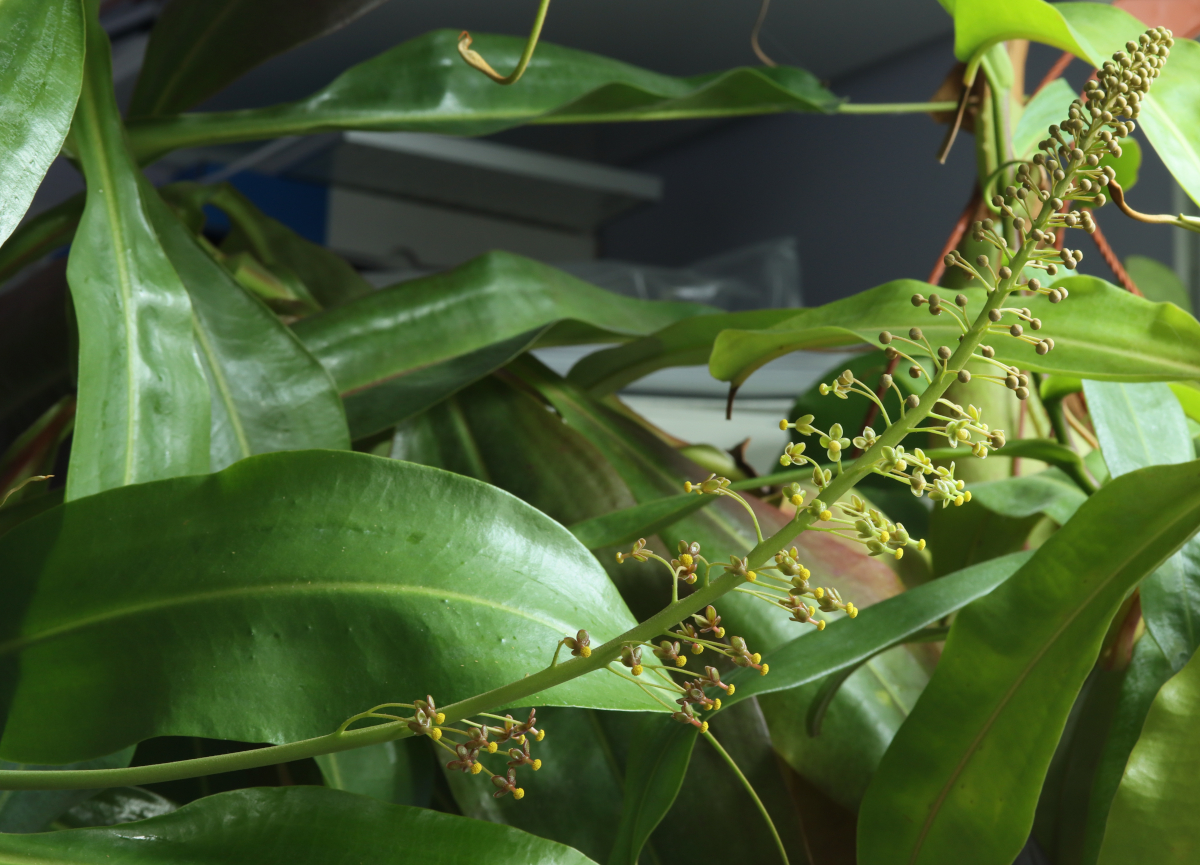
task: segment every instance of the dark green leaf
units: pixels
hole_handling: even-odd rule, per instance
[[[175,803],[147,789],[135,787],[105,789],[76,806],[62,816],[59,822],[68,828],[77,828],[119,825],[171,813],[178,807]]]
[[[0,588],[0,658],[8,720],[0,745],[6,758],[49,762],[86,759],[155,735],[190,735],[275,743],[331,732],[344,719],[375,704],[431,693],[444,703],[494,688],[548,665],[559,639],[586,626],[598,643],[624,631],[635,622],[596,560],[560,525],[496,488],[425,467],[346,452],[312,451],[252,456],[217,474],[134,486],[73,502],[30,521],[0,540],[7,578]],[[627,709],[660,708],[639,690],[609,675],[579,678],[538,698],[541,703]],[[58,712],[64,700],[89,705],[88,713]]]
[[[683,494],[652,500],[640,505],[607,514],[570,526],[572,533],[589,549],[624,545],[653,534],[674,524],[684,517],[714,502],[716,497]]]
[[[57,157],[69,131],[82,83],[84,63],[84,14],[81,0],[8,0],[0,6],[0,91],[6,95],[0,106],[0,222],[0,244],[4,244],[25,215],[52,161]]]
[[[44,831],[50,823],[61,815],[94,795],[96,790],[77,791],[0,791],[0,833],[30,833]],[[131,747],[116,753],[86,761],[54,766],[25,764],[0,761],[0,770],[22,770],[37,769],[49,771],[69,769],[96,769],[121,768],[129,765],[135,749]]]
[[[1109,471],[1116,477],[1146,466],[1183,463],[1195,458],[1186,416],[1170,387],[1157,383],[1132,385],[1108,382],[1084,381],[1084,388],[1089,412]],[[1177,554],[1143,582],[1141,589],[1143,612],[1147,627],[1175,671],[1179,671],[1200,645],[1200,540],[1193,539]]]
[[[295,337],[264,305],[246,293],[196,242],[151,189],[143,188],[145,205],[163,248],[188,292],[195,318],[195,343],[208,380],[212,401],[211,469],[218,470],[250,455],[275,451],[320,448],[349,449],[350,441],[341,401],[328,374]]]
[[[246,72],[274,56],[330,32],[380,4],[384,0],[307,0],[299,4],[282,0],[172,0],[155,24],[130,107],[130,116],[165,114],[186,110],[223,89]]]
[[[911,863],[967,861],[1008,865],[1024,845],[1048,764],[1080,687],[1093,666],[1109,624],[1128,591],[1176,551],[1200,524],[1200,461],[1181,466],[1148,468],[1116,479],[1090,498],[1064,528],[1051,536],[1020,571],[996,590],[958,613],[934,677],[884,758],[863,802],[858,836],[860,861],[865,865],[902,859]],[[1140,507],[1128,507],[1134,497]]]
[[[608,861],[609,865],[636,865],[642,849],[654,830],[670,809],[683,784],[697,736],[696,727],[679,723],[667,717],[647,715],[637,733],[628,757],[621,819],[615,830],[615,841]]]
[[[448,272],[403,283],[295,324],[296,333],[333,376],[348,404],[355,438],[389,427],[498,367],[551,323],[575,322],[586,325],[589,333],[582,341],[621,339],[648,333],[674,321],[711,310],[698,304],[640,301],[606,292],[541,263],[503,252],[491,252]],[[540,340],[543,345],[560,344],[552,327]]]
[[[1129,255],[1123,264],[1133,281],[1148,299],[1160,302],[1170,302],[1189,312],[1193,312],[1192,302],[1187,288],[1173,269],[1149,257],[1138,255]]]
[[[931,557],[933,575],[940,576],[960,570],[969,566],[1024,549],[1027,541],[1037,525],[1044,519],[1038,514],[1022,517],[1008,517],[985,508],[967,505],[962,507],[935,508],[931,514],[927,539]]]
[[[1195,862],[1200,852],[1200,832],[1192,815],[1200,800],[1200,754],[1196,734],[1196,719],[1200,712],[1200,660],[1194,657],[1162,687],[1149,709],[1140,737],[1134,746],[1112,804],[1098,861],[1102,865],[1141,861],[1175,865]]]
[[[1200,378],[1200,322],[1171,304],[1155,304],[1093,277],[1077,276],[1055,283],[1070,289],[1070,300],[1053,306],[1046,297],[1027,298],[1029,307],[1056,341],[1054,352],[1038,356],[1031,345],[1007,338],[994,341],[997,359],[1033,371],[1117,381],[1155,381]],[[935,319],[912,306],[910,296],[927,285],[902,279],[839,301],[799,313],[793,318],[766,330],[726,330],[716,338],[709,366],[713,377],[739,385],[766,362],[797,349],[875,342],[881,330],[903,332],[918,325],[934,345],[955,343],[960,332],[957,323]],[[969,310],[978,310],[983,299],[983,289],[963,289],[970,300]]]
[[[973,502],[999,515],[1014,518],[1028,517],[1035,514],[1044,513],[1062,526],[1087,499],[1087,495],[1062,472],[1052,468],[1041,472],[972,485]]]
[[[421,737],[413,737],[320,756],[316,758],[327,786],[395,804],[424,807],[428,805],[436,767],[428,742]]]
[[[71,253],[67,272],[79,331],[79,403],[67,483],[67,499],[78,499],[116,486],[208,471],[210,441],[210,395],[194,346],[192,311],[187,292],[163,250],[148,219],[139,184],[140,174],[127,152],[113,91],[109,41],[93,12],[87,27],[88,44],[85,79],[72,133],[88,184],[88,199]]]
[[[170,814],[112,827],[69,830],[33,836],[0,836],[0,857],[19,862],[36,862],[40,865],[109,865],[115,861],[131,865],[172,865],[183,861],[195,865],[261,865],[265,862],[286,862],[298,865],[325,865],[334,861],[347,863],[420,861],[442,865],[475,865],[483,858],[496,865],[586,865],[590,860],[574,850],[510,828],[426,810],[383,803],[352,794],[315,787],[294,786],[240,790],[204,798]]]
[[[499,86],[465,63],[457,51],[459,31],[439,30],[414,39],[354,67],[305,100],[256,110],[154,118],[131,124],[131,139],[143,158],[203,142],[213,144],[346,129],[419,131],[463,135],[484,135],[527,123],[567,123],[674,119],[787,112],[828,112],[836,109],[839,100],[806,71],[790,67],[746,67],[683,79],[665,76],[604,57],[541,42],[518,86]],[[474,47],[497,68],[514,67],[525,46],[525,38],[473,33]]]
[[[1095,488],[1084,471],[1084,462],[1077,452],[1053,440],[1032,438],[1011,440],[1006,443],[1003,450],[996,452],[996,455],[1012,458],[1027,458],[1037,460],[1058,468],[1070,476],[1078,487],[1090,493]],[[927,456],[935,460],[961,459],[965,452],[957,448],[940,447],[923,449]],[[1062,381],[1061,376],[1046,380]]]
[[[1033,554],[1021,552],[988,561],[923,585],[863,609],[856,619],[841,618],[833,622],[822,632],[811,631],[763,655],[770,666],[770,675],[762,676],[741,671],[729,680],[736,683],[736,692],[727,702],[731,704],[751,696],[790,689],[821,679],[840,670],[860,664],[885,648],[898,643],[990,592],[1017,571]]]

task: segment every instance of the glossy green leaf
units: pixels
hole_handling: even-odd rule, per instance
[[[771,309],[708,315],[671,324],[657,332],[622,345],[592,353],[583,358],[571,369],[567,378],[573,384],[596,396],[603,396],[621,389],[630,383],[663,368],[704,364],[708,362],[714,341],[719,333],[727,329],[757,329],[771,327],[797,315],[794,309]]]
[[[1159,381],[1200,377],[1200,322],[1173,305],[1148,302],[1095,277],[1077,276],[1055,283],[1069,288],[1070,299],[1055,306],[1043,297],[1025,299],[1034,316],[1042,319],[1044,331],[1055,339],[1055,350],[1041,357],[1031,345],[1001,336],[992,341],[998,360],[1033,371],[1115,381]],[[919,325],[933,345],[953,345],[961,331],[954,322],[932,317],[911,305],[911,294],[929,287],[911,280],[899,280],[799,314],[786,322],[761,330],[726,330],[717,335],[709,365],[713,377],[739,385],[766,362],[797,349],[875,342],[881,329],[902,332]],[[963,289],[970,300],[968,312],[981,308],[983,289]]]
[[[0,106],[0,213],[0,244],[4,243],[24,217],[45,174],[66,140],[82,85],[84,62],[84,12],[82,0],[8,0],[0,5],[0,91],[6,95]]]
[[[1072,704],[1097,655],[1108,626],[1128,591],[1175,552],[1200,525],[1200,461],[1178,466],[1149,468],[1117,478],[1090,498],[1061,530],[1051,536],[1021,570],[996,590],[958,613],[934,677],[881,763],[860,811],[859,854],[861,863],[973,861],[982,865],[1011,863],[1026,841],[1045,773]],[[1141,507],[1128,507],[1132,496]],[[922,771],[911,771],[918,760]]]
[[[394,804],[428,807],[436,767],[435,759],[430,753],[430,744],[420,736],[323,755],[315,758],[328,787],[362,795]]]
[[[0,791],[0,833],[30,833],[44,831],[53,820],[94,795],[96,791],[11,791]],[[61,766],[40,766],[0,761],[0,769],[7,770],[42,769],[48,771],[67,769],[96,769],[119,768],[128,766],[135,750],[131,747],[116,753],[91,760]]]
[[[499,86],[461,60],[457,47],[459,31],[439,30],[406,42],[348,70],[323,89],[301,101],[261,109],[153,118],[130,124],[131,141],[143,159],[181,147],[349,129],[421,131],[461,135],[484,135],[527,123],[565,123],[696,118],[800,111],[821,113],[835,110],[839,101],[808,72],[793,67],[745,67],[688,78],[666,76],[600,56],[541,42],[518,86]],[[473,33],[473,47],[497,68],[513,68],[525,47],[525,38]]]
[[[935,508],[930,517],[927,539],[933,575],[939,577],[991,559],[1025,549],[1032,533],[1044,517],[1037,513],[1023,517],[1008,517],[984,507],[963,507]]]
[[[1003,516],[1018,518],[1044,513],[1062,526],[1087,499],[1087,495],[1061,471],[1052,468],[1041,472],[972,485],[972,502]]]
[[[883,649],[898,643],[990,592],[1014,574],[1033,555],[1028,552],[1019,552],[979,564],[907,591],[862,610],[855,619],[841,618],[833,622],[822,632],[811,631],[763,655],[770,666],[770,674],[765,676],[739,671],[728,679],[736,683],[736,693],[726,701],[730,704],[752,696],[790,689],[815,681],[843,669],[860,664]]]
[[[57,248],[68,244],[77,227],[84,208],[86,194],[80,193],[28,220],[16,229],[0,249],[0,282],[5,282],[29,265],[40,260]]]
[[[613,846],[614,829],[621,815],[626,754],[643,719],[639,714],[602,712],[593,710],[548,707],[537,714],[548,735],[532,749],[543,764],[538,771],[521,770],[519,777],[526,796],[519,802],[510,797],[494,798],[494,787],[482,776],[446,769],[445,774],[455,802],[465,816],[501,823],[574,848],[597,862],[605,862]],[[507,757],[504,751],[497,752],[492,770],[497,771]],[[438,757],[444,765],[450,755],[444,752]]]
[[[208,381],[212,402],[211,469],[220,470],[240,459],[259,453],[317,448],[350,449],[350,440],[341,401],[330,377],[293,334],[263,304],[246,293],[199,245],[151,189],[143,187],[143,201],[163,248],[187,290],[195,318],[195,343]]]
[[[1178,400],[1186,416],[1191,420],[1200,423],[1200,388],[1196,387],[1194,383],[1174,383],[1169,386]]]
[[[596,560],[561,526],[495,487],[424,467],[347,452],[309,451],[250,457],[217,474],[132,486],[70,503],[24,524],[0,540],[0,559],[6,562],[0,646],[8,720],[0,751],[8,759],[62,762],[92,757],[152,736],[185,735],[279,743],[331,732],[344,719],[375,704],[429,694],[446,703],[497,687],[547,665],[560,638],[586,626],[598,643],[630,628],[635,622]],[[611,675],[575,679],[538,697],[540,704],[658,710],[659,705]],[[87,714],[56,712],[64,699],[90,705]]]
[[[1192,301],[1188,290],[1174,270],[1152,258],[1139,255],[1130,255],[1125,260],[1124,265],[1128,273],[1138,287],[1148,299],[1160,302],[1171,302],[1188,312],[1193,312]]]
[[[384,0],[307,0],[300,4],[279,0],[172,0],[156,21],[130,107],[130,116],[163,114],[186,110],[213,95],[265,60],[335,30],[379,4]]]
[[[445,273],[405,282],[295,324],[295,332],[332,375],[346,402],[355,438],[389,427],[466,385],[504,363],[550,324],[578,323],[571,337],[558,338],[553,327],[541,337],[541,345],[551,345],[566,341],[597,341],[628,338],[648,333],[680,319],[712,311],[698,304],[642,301],[609,293],[543,264],[508,253],[492,252]],[[436,365],[455,360],[459,363],[432,372]],[[409,384],[405,378],[429,369]]]
[[[137,169],[127,151],[112,86],[110,46],[93,9],[88,24],[86,74],[72,133],[89,187],[87,202],[71,253],[67,272],[79,331],[79,402],[67,484],[67,499],[76,499],[119,486],[209,470],[210,400],[208,386],[194,349],[193,316],[188,294],[159,243],[146,212]]]
[[[1057,78],[1041,89],[1030,98],[1023,111],[1012,134],[1012,150],[1015,158],[1029,158],[1037,149],[1037,144],[1046,137],[1050,125],[1059,123],[1067,117],[1070,105],[1077,95],[1068,82],[1062,78]]]
[[[1084,390],[1090,415],[1109,471],[1116,477],[1147,466],[1188,462],[1195,457],[1186,417],[1170,386],[1160,383],[1128,384],[1085,381]],[[1144,581],[1141,588],[1143,612],[1147,627],[1163,651],[1174,670],[1179,671],[1200,645],[1200,540],[1194,539],[1154,574]]]
[[[1142,861],[1172,865],[1195,862],[1200,853],[1200,830],[1191,815],[1200,804],[1200,753],[1196,733],[1196,719],[1200,712],[1200,660],[1194,657],[1162,687],[1149,710],[1141,735],[1133,749],[1113,802],[1098,860],[1101,865]]]
[[[171,813],[178,808],[177,804],[152,791],[137,787],[125,787],[104,789],[68,811],[57,822],[67,828],[78,828],[119,825]]]
[[[1122,680],[1117,703],[1093,777],[1086,804],[1087,809],[1082,848],[1083,863],[1095,863],[1101,846],[1112,802],[1122,778],[1130,755],[1142,732],[1146,717],[1159,690],[1174,672],[1154,638],[1142,637],[1134,647],[1130,664]]]
[[[1030,39],[1048,44],[1082,56],[1076,34],[1056,8],[1040,0],[941,0],[954,17],[955,27],[955,53],[958,58],[974,67],[990,46],[1012,39]]]
[[[173,865],[180,862],[203,865],[260,865],[264,862],[286,862],[307,865],[346,862],[422,861],[442,865],[476,865],[482,856],[495,865],[584,865],[591,861],[575,850],[507,827],[421,809],[392,805],[321,787],[296,786],[280,788],[251,788],[207,797],[166,815],[111,827],[68,830],[33,836],[0,835],[0,860],[45,865],[98,865],[119,862],[129,865]]]
[[[615,830],[615,838],[608,865],[636,865],[643,847],[656,827],[669,811],[682,786],[697,737],[697,728],[660,716],[646,716],[635,738],[628,757],[621,819]]]

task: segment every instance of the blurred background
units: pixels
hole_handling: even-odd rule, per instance
[[[268,214],[345,256],[378,287],[450,267],[497,247],[552,263],[602,287],[639,297],[691,299],[732,310],[824,304],[899,277],[926,279],[973,189],[975,152],[972,137],[961,135],[944,166],[934,159],[946,129],[928,115],[821,116],[796,114],[721,120],[524,128],[473,141],[410,133],[350,133],[176,153],[149,168],[154,182],[230,180]],[[806,67],[852,103],[923,102],[932,97],[954,67],[952,21],[935,0],[772,0],[761,30],[761,48],[778,63]],[[674,75],[692,75],[759,63],[750,42],[762,0],[555,0],[542,39]],[[391,0],[334,34],[268,62],[210,100],[200,111],[257,107],[304,97],[349,67],[405,40],[439,28],[526,35],[537,3],[459,0],[419,3]],[[773,420],[839,358],[800,352],[771,364],[746,383],[731,421],[723,420],[725,388],[701,367],[666,370],[634,384],[623,396],[637,410],[680,438],[729,448],[750,437],[746,458],[759,471],[769,470],[782,441]],[[1159,265],[1155,278],[1174,279],[1177,303],[1200,301],[1198,235],[1134,223],[1108,207],[1098,218],[1115,252],[1136,274]],[[119,95],[130,96],[162,0],[115,0],[104,5],[103,21],[114,41],[114,74]],[[1132,201],[1145,212],[1196,212],[1148,146]],[[30,211],[31,217],[82,189],[79,174],[59,160]],[[1029,93],[1061,56],[1055,49],[1032,45],[1025,74]],[[563,373],[593,346],[541,351],[543,360]],[[1114,278],[1094,248],[1086,248],[1081,272]],[[1065,75],[1078,90],[1091,70],[1075,60]]]

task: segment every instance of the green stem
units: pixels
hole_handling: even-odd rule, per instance
[[[259,767],[349,750],[408,737],[414,735],[405,722],[393,722],[372,727],[321,736],[296,742],[249,751],[148,766],[100,770],[33,771],[0,771],[0,790],[56,790],[98,789],[114,786],[136,786]],[[594,649],[588,658],[579,657],[542,670],[496,689],[444,707],[445,724],[451,724],[502,706],[517,704],[521,700],[606,666],[619,658],[622,645],[648,642],[674,624],[717,600],[746,581],[732,573],[727,574],[668,607],[621,635]]]
[[[892,114],[915,113],[950,112],[955,111],[959,105],[954,101],[942,101],[938,102],[894,103],[882,103],[876,104],[843,102],[835,109],[836,113],[849,114]]]
[[[705,731],[703,735],[717,751],[739,779],[762,815],[770,830],[784,865],[789,865],[789,860],[781,838],[764,804],[746,777],[729,754],[709,731]]]

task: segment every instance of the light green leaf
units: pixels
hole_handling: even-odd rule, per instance
[[[586,627],[598,643],[631,628],[635,622],[597,562],[566,530],[532,508],[492,486],[421,466],[341,451],[305,451],[254,456],[216,474],[126,487],[70,503],[29,521],[0,539],[7,577],[0,589],[0,688],[8,715],[0,752],[8,760],[62,762],[89,758],[153,736],[182,735],[276,743],[330,733],[344,718],[378,704],[432,694],[441,702],[464,699],[548,666],[558,640]],[[537,704],[660,710],[659,704],[612,675],[576,679],[537,697]],[[87,704],[88,713],[60,713],[63,700]]]
[[[45,865],[173,865],[182,861],[194,865],[261,865],[265,862],[287,862],[296,865],[326,865],[331,862],[421,861],[441,865],[477,865],[482,855],[493,865],[586,865],[591,861],[575,850],[507,827],[421,809],[388,804],[320,787],[248,788],[204,798],[172,813],[142,821],[110,827],[68,830],[32,836],[0,835],[0,860]]]
[[[180,147],[349,129],[422,131],[461,135],[484,135],[527,123],[569,123],[675,119],[787,112],[830,112],[840,102],[807,71],[790,67],[745,67],[685,79],[666,76],[586,52],[541,42],[518,86],[500,87],[464,62],[457,52],[459,31],[439,30],[402,44],[346,72],[305,100],[261,109],[152,118],[130,123],[131,141],[140,158],[147,159]],[[525,38],[473,33],[473,47],[497,68],[513,68],[525,47]]]
[[[508,253],[491,252],[450,271],[397,285],[294,324],[297,335],[333,376],[346,402],[355,438],[389,427],[497,368],[551,324],[570,325],[570,334],[553,327],[539,338],[542,345],[630,338],[652,332],[674,321],[712,311],[698,304],[642,301],[609,293],[543,264]],[[405,377],[449,361],[459,362],[436,373],[427,372],[408,386]]]
[[[1046,138],[1050,125],[1059,123],[1067,117],[1071,102],[1076,98],[1076,94],[1064,78],[1058,78],[1048,84],[1030,98],[1021,115],[1012,136],[1012,150],[1016,158],[1028,158],[1036,151],[1038,142]]]
[[[46,173],[65,141],[82,85],[84,61],[84,13],[82,0],[8,0],[0,5],[0,91],[6,95],[0,103],[0,223],[0,244],[4,243],[24,217]]]
[[[1200,323],[1173,305],[1148,302],[1094,277],[1074,276],[1055,284],[1069,288],[1070,298],[1057,306],[1044,297],[1023,299],[1056,343],[1055,350],[1039,357],[1031,345],[1001,336],[992,341],[998,360],[1033,371],[1114,381],[1164,381],[1200,377]],[[762,330],[724,330],[717,336],[709,363],[713,377],[739,386],[757,369],[774,358],[798,349],[875,342],[881,329],[904,333],[912,326],[919,326],[933,345],[954,345],[961,331],[954,322],[931,317],[909,302],[914,292],[929,293],[930,285],[902,279],[799,314],[787,321]],[[983,289],[963,289],[969,300],[968,312],[981,308]]]
[[[137,169],[126,150],[113,90],[109,41],[93,10],[88,22],[86,73],[72,133],[88,185],[88,200],[71,251],[67,273],[79,329],[79,402],[67,481],[67,499],[76,499],[119,486],[209,470],[210,400],[208,387],[194,348],[192,311],[187,292],[164,252],[146,214]]]
[[[1133,749],[1112,804],[1098,860],[1101,865],[1142,861],[1173,865],[1195,862],[1200,853],[1200,831],[1192,816],[1200,803],[1200,746],[1196,734],[1196,719],[1200,712],[1200,661],[1195,656],[1162,687],[1148,711],[1141,735]]]
[[[955,20],[955,55],[961,60],[968,63],[968,76],[973,78],[973,71],[987,49],[998,43],[1014,39],[1028,39],[1044,43],[1083,56],[1076,33],[1055,7],[1040,0],[956,0],[949,8]]]
[[[861,808],[857,848],[863,865],[888,862],[933,863],[968,861],[982,865],[1009,865],[1027,840],[1046,770],[1078,690],[1093,666],[1109,624],[1129,590],[1177,550],[1200,524],[1200,461],[1177,466],[1143,469],[1115,479],[1091,497],[1065,526],[1047,540],[1016,575],[957,615],[934,677],[882,761]],[[1139,500],[1139,508],[1129,508],[1131,497]]]
[[[1171,302],[1188,312],[1193,312],[1192,302],[1188,290],[1173,269],[1149,257],[1138,255],[1129,255],[1123,264],[1133,281],[1149,300],[1161,302]]]
[[[173,0],[163,11],[155,24],[130,107],[130,116],[153,115],[185,110],[213,95],[265,60],[335,30],[379,4],[384,0],[307,0],[299,4],[282,0]]]
[[[1089,411],[1108,469],[1114,477],[1148,466],[1186,463],[1195,457],[1185,414],[1170,387],[1161,383],[1127,384],[1084,380],[1084,390]],[[1200,540],[1194,539],[1141,585],[1143,612],[1148,630],[1161,647],[1173,670],[1179,671],[1200,645]]]
[[[211,469],[219,470],[246,456],[275,451],[319,448],[350,449],[350,440],[341,400],[328,374],[292,333],[263,304],[246,293],[198,244],[147,184],[141,190],[148,215],[166,253],[189,294],[194,315],[196,348],[209,382],[212,402]]]
[[[971,485],[972,502],[1003,516],[1018,518],[1044,513],[1061,525],[1066,523],[1088,497],[1065,473],[1053,468],[1030,475],[1025,475]]]

